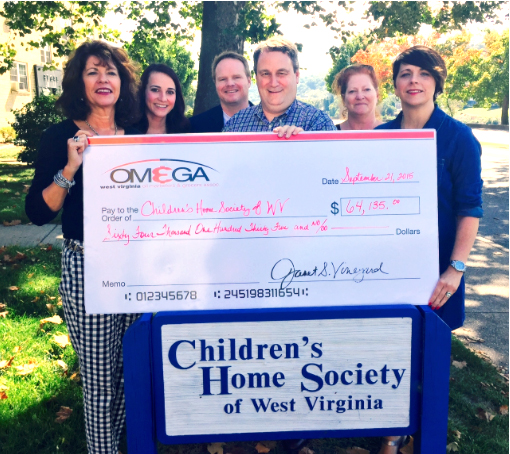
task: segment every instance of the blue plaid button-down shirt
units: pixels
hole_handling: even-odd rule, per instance
[[[277,127],[287,125],[292,125],[303,128],[306,131],[336,131],[336,128],[327,114],[320,110],[308,104],[295,100],[283,114],[274,118],[270,123],[265,116],[261,104],[243,109],[231,118],[224,127],[223,132],[270,132]]]

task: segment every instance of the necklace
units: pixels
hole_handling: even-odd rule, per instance
[[[88,122],[87,120],[84,120],[87,125],[92,131],[93,132],[98,136],[100,135]],[[116,124],[114,121],[114,131],[115,129],[114,135],[117,135],[117,131],[118,129]]]

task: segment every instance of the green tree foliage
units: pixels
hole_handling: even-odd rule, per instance
[[[32,1],[7,1],[2,4],[3,8],[0,13],[6,20],[6,25],[13,31],[15,39],[22,38],[22,45],[38,48],[50,44],[56,56],[61,57],[68,55],[75,47],[76,42],[87,37],[96,36],[102,39],[114,39],[118,34],[108,28],[102,21],[107,11],[107,2],[95,2],[73,1],[64,2],[52,1],[48,2]],[[4,73],[12,67],[16,53],[13,43],[0,45],[0,74]],[[29,38],[34,31],[42,34],[42,39],[38,41]],[[57,29],[54,22],[59,18],[65,25]]]
[[[333,61],[333,65],[325,79],[327,90],[332,92],[332,84],[337,73],[341,71],[344,68],[352,64],[351,59],[360,49],[365,49],[372,39],[367,35],[358,35],[345,42],[341,47],[332,47],[329,52]]]
[[[479,62],[476,66],[476,79],[473,85],[473,93],[472,97],[482,106],[487,107],[494,103],[498,103],[502,108],[502,113],[501,124],[509,125],[508,117],[509,105],[509,33],[508,29],[500,35],[496,32],[488,32],[485,37],[485,48],[482,52]]]
[[[151,63],[163,63],[171,67],[177,74],[182,87],[184,96],[188,96],[192,90],[191,84],[198,74],[194,67],[194,62],[190,53],[180,44],[178,40],[174,39],[172,40],[162,40],[149,47],[141,47],[133,46],[132,43],[126,43],[125,47],[131,58],[139,63],[143,70]]]
[[[460,30],[467,24],[471,22],[484,22],[488,20],[496,20],[497,12],[508,3],[501,1],[483,1],[479,2],[469,1],[447,1],[439,2],[417,1],[372,1],[366,12],[368,20],[380,21],[377,27],[373,29],[373,34],[378,38],[389,37],[399,35],[416,35],[419,31],[420,26],[424,24],[432,26],[434,30],[443,33],[454,30]]]
[[[480,107],[488,107],[497,102],[502,108],[501,124],[508,124],[509,63],[509,34],[508,29],[500,34],[494,31],[487,31],[484,38],[484,47],[476,48],[471,45],[471,35],[466,32],[455,36],[444,44],[437,46],[437,50],[443,55],[447,63],[448,75],[445,87],[445,94],[440,102],[452,112],[459,105],[453,101],[460,101],[465,102],[474,99]]]
[[[142,49],[153,47],[169,36],[180,38],[192,38],[194,28],[207,28],[203,14],[203,2],[149,1],[122,2],[114,5],[106,2],[58,1],[52,2],[29,2],[10,1],[2,3],[3,9],[0,13],[15,36],[26,39],[25,44],[34,47],[51,44],[58,57],[67,55],[82,38],[95,36],[107,39],[119,38],[118,32],[109,30],[103,18],[110,9],[135,22],[135,29],[130,44],[131,52],[143,54]],[[372,32],[374,37],[393,36],[399,34],[415,34],[422,24],[428,24],[441,32],[460,28],[471,21],[482,22],[489,19],[494,20],[498,11],[507,2],[456,2],[450,1],[440,2],[381,1],[368,3],[366,17],[373,25]],[[224,27],[232,36],[233,41],[250,41],[255,43],[279,32],[279,25],[270,11],[293,11],[315,18],[338,33],[344,44],[352,38],[352,22],[345,23],[354,2],[337,2],[337,11],[327,12],[317,1],[301,2],[273,1],[269,2],[247,1],[232,4],[237,10],[239,3],[243,5],[238,14],[234,15],[229,26]],[[0,74],[12,66],[15,56],[13,47],[8,48],[0,45]],[[211,46],[210,51],[215,54],[228,49],[221,42],[219,48]],[[28,40],[34,30],[42,34],[42,40]],[[54,25],[61,19],[66,25],[58,29]],[[338,59],[335,55],[343,52],[333,49],[332,54],[335,63]],[[200,65],[211,66],[205,63],[206,59],[201,54]],[[206,80],[201,78],[196,92],[200,92],[200,85]],[[318,26],[315,21],[306,27]],[[199,79],[202,72],[199,68]]]
[[[57,98],[53,95],[41,95],[35,97],[32,101],[26,104],[22,108],[13,111],[15,120],[12,124],[16,134],[14,142],[16,146],[21,146],[22,150],[18,157],[18,160],[33,165],[36,160],[41,136],[44,130],[53,125],[66,119],[55,107],[55,102]]]

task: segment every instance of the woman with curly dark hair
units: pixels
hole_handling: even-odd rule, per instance
[[[119,441],[125,418],[122,348],[122,338],[126,330],[137,319],[138,314],[86,314],[84,304],[83,193],[83,176],[82,171],[83,153],[87,146],[88,137],[99,135],[118,135],[139,133],[130,126],[137,117],[137,69],[123,50],[100,41],[92,41],[81,44],[70,57],[65,67],[62,85],[63,91],[57,103],[62,108],[68,119],[47,129],[41,138],[39,153],[33,181],[26,199],[26,212],[33,224],[42,225],[48,223],[63,209],[62,226],[64,241],[62,256],[62,279],[59,289],[62,299],[64,313],[72,344],[79,358],[83,386],[84,408],[88,452],[117,454]]]
[[[190,121],[184,116],[185,108],[185,104],[181,86],[177,75],[171,68],[164,64],[152,64],[145,69],[142,75],[140,87],[138,93],[139,110],[143,114],[141,119],[136,126],[141,132],[148,134],[167,134],[186,133],[190,131]]]

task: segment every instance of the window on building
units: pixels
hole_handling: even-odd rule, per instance
[[[52,58],[51,53],[51,49],[50,45],[46,44],[43,48],[40,49],[41,57],[41,62],[44,63],[51,63]]]
[[[16,82],[19,90],[28,90],[28,75],[27,64],[23,63],[14,62],[13,66],[10,71],[10,78],[11,82]]]

